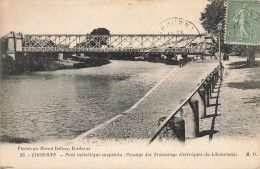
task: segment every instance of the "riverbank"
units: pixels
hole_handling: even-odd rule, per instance
[[[50,71],[66,69],[74,69],[92,67],[100,66],[105,65],[110,63],[110,60],[115,60],[138,61],[145,61],[155,63],[164,63],[168,65],[178,65],[182,66],[185,64],[183,59],[178,58],[173,55],[169,55],[168,57],[164,55],[156,54],[148,54],[141,56],[137,55],[125,54],[116,54],[112,55],[108,54],[90,54],[89,56],[81,55],[77,55],[69,53],[62,55],[62,59],[60,59],[57,53],[32,53],[24,54],[20,53],[13,57],[6,54],[1,56],[1,60],[0,65],[1,75],[5,76],[6,75],[12,75],[21,74],[24,72],[47,71]],[[212,57],[200,56],[201,57],[195,56],[190,56],[189,61],[194,61],[198,62],[200,61],[204,62],[207,60],[212,60]]]
[[[207,61],[191,62],[184,67],[177,67],[164,77],[160,83],[155,88],[151,90],[131,108],[109,120],[99,125],[95,128],[79,136],[71,141],[80,142],[87,142],[92,139],[107,140],[117,140],[142,139],[146,139],[157,129],[158,125],[158,120],[162,117],[169,115],[178,105],[181,99],[183,99],[193,91],[202,78],[203,78],[216,67],[218,63],[215,59],[211,61]]]
[[[49,54],[40,54],[37,53],[33,54],[27,54],[26,56],[22,54],[18,55],[18,53],[15,62],[12,57],[8,55],[3,56],[3,58],[1,55],[1,60],[0,64],[1,72],[0,72],[2,76],[9,75],[21,74],[24,72],[47,71],[50,71],[66,69],[74,69],[92,67],[100,66],[105,65],[110,63],[109,59],[106,57],[102,57],[92,56],[94,57],[81,56],[67,57],[63,59],[58,59],[56,54],[55,53]]]
[[[232,56],[229,61],[223,62],[225,69],[222,83],[218,83],[211,99],[210,100],[210,106],[207,110],[207,114],[206,118],[200,119],[200,135],[198,140],[204,139],[209,140],[217,140],[225,138],[234,139],[239,139],[243,140],[248,139],[257,139],[260,135],[260,113],[259,109],[260,101],[260,85],[259,77],[260,75],[260,59],[256,59],[256,67],[247,68],[245,58]],[[73,140],[71,142],[82,142],[82,143],[100,140],[120,141],[139,140],[137,139],[145,140],[158,128],[158,120],[160,117],[167,116],[172,110],[176,108],[179,103],[179,101],[189,94],[203,76],[203,74],[211,71],[218,63],[213,63],[201,65],[197,63],[191,63],[185,67],[176,70],[149,96],[139,105],[128,111],[124,112],[120,115],[98,126]]]
[[[208,114],[210,118],[205,119],[200,121],[201,125],[201,130],[211,130],[211,140],[213,137],[213,140],[221,138],[238,139],[259,139],[260,133],[260,111],[259,107],[260,103],[260,79],[259,81],[260,73],[260,58],[256,58],[256,67],[247,67],[246,58],[231,56],[229,61],[223,62],[225,67],[223,81],[220,87],[220,92],[218,100],[218,106],[210,108]],[[212,99],[213,105],[216,99]],[[208,136],[206,134],[206,139]]]

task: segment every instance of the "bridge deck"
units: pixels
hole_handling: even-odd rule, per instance
[[[213,44],[205,34],[137,34],[122,34],[100,35],[93,35],[87,34],[83,35],[61,34],[27,34],[25,35],[13,33],[5,37],[8,41],[9,44],[11,39],[15,45],[15,52],[31,53],[34,52],[66,52],[78,53],[76,52],[85,53],[162,53],[164,54],[171,53],[180,54],[178,53],[197,54],[210,53],[209,50],[211,50]]]

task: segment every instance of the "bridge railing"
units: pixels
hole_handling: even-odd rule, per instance
[[[199,44],[200,47],[194,47],[186,45],[190,44],[195,41],[203,41],[204,34],[156,34],[122,34],[100,35],[91,35],[87,34],[83,35],[68,35],[58,34],[54,35],[44,34],[28,34],[24,35],[21,33],[16,33],[12,32],[6,36],[5,36],[3,45],[4,43],[7,49],[8,48],[5,52],[13,53],[20,52],[26,53],[35,52],[76,52],[80,53],[89,52],[115,52],[119,53],[123,52],[132,53],[149,53],[180,54],[185,53],[198,55],[203,54],[208,52]]]
[[[202,117],[206,117],[206,109],[209,105],[209,99],[211,95],[212,91],[213,92],[219,78],[219,71],[217,66],[205,79],[204,78],[201,82],[196,88],[186,99],[182,101],[180,105],[178,105],[176,109],[169,115],[165,118],[164,116],[158,128],[149,139],[149,144],[151,144],[166,128],[170,128],[174,132],[175,138],[176,138],[180,141],[185,141],[186,136],[185,135],[185,129],[186,121],[184,122],[185,121],[181,118],[177,117],[176,116],[179,112],[181,117],[183,112],[183,107],[188,104],[191,108],[192,112],[192,114],[188,114],[190,115],[192,120],[188,122],[192,123],[194,124],[187,124],[192,126],[192,132],[193,136],[191,137],[195,138],[199,136],[199,115],[198,104],[198,100],[196,100],[192,99],[195,94],[198,93],[201,99],[200,101],[203,102],[203,111],[200,111],[203,113]]]
[[[43,52],[51,52],[55,51],[58,52],[67,51],[98,52],[117,51],[121,52],[127,51],[146,52],[165,52],[164,48],[179,48],[184,47],[188,44],[192,42],[197,38],[202,38],[205,34],[193,34],[189,35],[177,34],[139,34],[135,35],[127,34],[96,35],[48,35],[24,35],[24,44],[23,48],[25,52],[38,52],[36,51]],[[170,50],[171,53],[171,49],[166,49]]]
[[[9,32],[9,33],[0,37],[0,52],[1,56],[3,53],[7,53],[8,47],[8,39],[7,41],[8,36],[13,35],[13,32]]]
[[[187,48],[143,48],[92,48],[76,47],[72,48],[66,47],[23,47],[22,50],[24,52],[102,52],[113,52],[117,53],[118,52],[137,53],[172,53],[179,54],[183,53],[192,54],[200,54],[205,53],[205,50],[201,48],[198,50],[199,49]]]

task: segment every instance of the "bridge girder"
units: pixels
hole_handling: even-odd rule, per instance
[[[94,53],[156,53],[180,53],[197,54],[204,53],[205,48],[199,43],[203,43],[203,40],[206,35],[204,34],[185,34],[187,35],[179,34],[122,34],[100,35],[92,35],[88,34],[84,35],[67,35],[61,34],[57,35],[41,34],[28,34],[22,36],[23,40],[22,51],[17,51],[27,53],[36,52],[67,52],[78,53],[76,52],[87,53],[89,52]],[[196,47],[189,45],[195,41],[200,41]]]

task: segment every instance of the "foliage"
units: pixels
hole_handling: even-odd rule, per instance
[[[110,35],[110,31],[108,29],[104,28],[99,28],[95,29],[89,34],[94,35]]]
[[[260,51],[260,46],[256,46],[242,45],[237,45],[234,47],[234,52],[235,50],[236,54],[243,56],[247,56],[251,52],[255,53],[254,52]]]
[[[90,39],[87,39],[88,43],[89,41],[89,46],[92,47],[102,47],[102,45],[107,45],[107,39],[106,37],[102,38],[102,39],[98,37],[94,37],[94,39],[93,41],[91,37],[91,40],[90,37],[86,37]],[[89,34],[92,35],[110,35],[110,31],[108,29],[104,28],[99,28],[92,30],[93,31]],[[86,41],[82,42],[76,45],[76,47],[82,46],[80,47],[86,47],[86,42],[84,42]],[[99,43],[96,42],[101,42]],[[96,44],[101,44],[99,45]]]
[[[201,18],[200,18],[203,28],[207,31],[211,33],[216,36],[219,36],[220,33],[220,41],[222,52],[229,53],[234,52],[240,55],[245,56],[245,55],[249,57],[248,60],[250,62],[254,62],[255,58],[255,53],[260,50],[260,47],[253,46],[239,45],[232,45],[224,44],[224,38],[225,30],[224,32],[225,16],[226,9],[225,4],[226,0],[207,0],[210,2],[206,7],[203,13],[201,13]],[[222,27],[220,31],[217,30],[217,27],[218,23],[222,23]]]
[[[15,143],[30,143],[29,139],[27,138],[18,137],[14,137],[6,135],[2,135],[1,137],[0,135],[0,142]]]
[[[1,71],[2,75],[6,75],[15,74],[17,70],[16,71],[16,67],[15,62],[11,56],[7,55],[3,56],[1,56]]]
[[[224,22],[225,15],[225,11],[226,11],[224,3],[227,1],[225,0],[209,0],[210,2],[211,3],[207,5],[204,12],[202,13],[201,14],[201,18],[200,18],[203,28],[208,32],[212,33],[213,35],[218,37],[220,33],[221,40],[220,40],[222,52],[229,53],[231,53],[233,49],[233,47],[232,45],[224,44],[224,35],[225,33],[224,28],[225,20]],[[222,25],[221,29],[219,32],[217,26],[220,22]]]
[[[203,28],[207,31],[212,33],[215,35],[217,35],[217,26],[220,21],[224,26],[225,11],[225,7],[224,4],[225,0],[211,0],[211,3],[207,5],[204,12],[202,14],[201,12],[201,17],[200,19],[202,23]],[[222,32],[224,32],[223,25],[221,31]]]
[[[96,40],[90,42],[90,46],[93,46],[102,47],[102,45],[107,45],[107,37],[102,38],[102,39],[98,37],[93,38]],[[89,34],[94,35],[110,35],[110,31],[105,28],[98,28],[96,29],[95,29]],[[98,46],[96,42],[100,42],[98,44]]]

